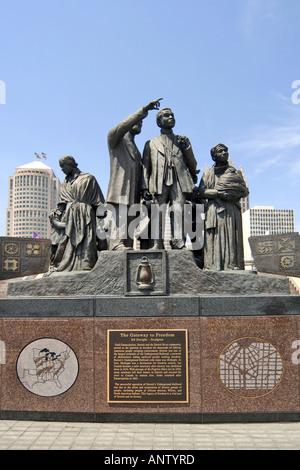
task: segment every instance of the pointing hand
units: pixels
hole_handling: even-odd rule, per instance
[[[146,106],[146,110],[151,110],[156,109],[157,111],[160,107],[160,101],[164,98],[160,98],[160,99],[152,101]]]

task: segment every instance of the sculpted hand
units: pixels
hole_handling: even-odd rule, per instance
[[[50,221],[50,225],[55,228],[61,230],[65,228],[65,223],[58,220],[51,214],[49,217]]]
[[[203,197],[209,199],[216,199],[219,195],[217,190],[213,189],[207,189],[203,191],[202,196]]]
[[[147,189],[146,189],[144,190],[143,190],[142,194],[144,199],[146,200],[150,200],[151,199],[151,195]]]
[[[158,110],[160,107],[160,101],[164,98],[160,98],[160,99],[152,101],[145,107],[147,111],[150,110],[154,110],[154,109]]]
[[[220,198],[221,199],[225,201],[233,201],[234,199],[231,194],[226,191],[218,191],[218,194]]]
[[[198,181],[198,177],[196,173],[192,173],[194,174],[191,174],[194,184],[196,184]]]
[[[190,142],[188,138],[185,136],[178,136],[178,146],[179,144],[180,148],[183,148],[184,149],[189,147],[190,146]]]

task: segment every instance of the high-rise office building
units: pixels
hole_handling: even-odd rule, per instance
[[[13,176],[9,177],[8,202],[8,207],[6,213],[6,236],[19,237],[33,237],[35,233],[41,238],[49,238],[50,232],[49,213],[56,207],[60,189],[60,182],[51,168],[42,162],[38,161],[37,161],[17,167]]]
[[[252,266],[253,262],[250,246],[248,240],[249,237],[256,236],[271,235],[287,233],[292,233],[295,231],[294,220],[294,211],[290,210],[276,209],[272,206],[257,206],[247,210],[243,214],[243,227],[244,249],[244,256],[246,265]]]
[[[294,210],[288,210],[276,209],[272,206],[257,206],[250,209],[244,213],[243,218],[244,228],[247,228],[249,237],[250,236],[269,235],[294,232]]]

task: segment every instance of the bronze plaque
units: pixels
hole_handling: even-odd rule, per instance
[[[49,268],[51,241],[46,239],[19,238],[13,237],[0,237],[0,280],[10,279],[43,273],[47,272]]]
[[[188,403],[188,345],[187,330],[158,330],[108,330],[108,403]]]

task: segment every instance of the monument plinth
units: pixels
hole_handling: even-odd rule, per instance
[[[140,251],[126,250],[118,252],[102,252],[94,269],[88,272],[55,274],[38,279],[11,283],[7,298],[0,300],[0,328],[2,349],[1,366],[1,419],[42,419],[104,421],[143,421],[200,422],[258,420],[298,420],[300,413],[298,349],[300,296],[290,296],[287,277],[263,276],[244,271],[225,271],[219,272],[199,269],[191,252],[187,250],[150,250]],[[140,289],[140,265],[145,266],[145,256],[149,270],[148,289]]]
[[[250,194],[242,173],[231,165],[227,146],[218,143],[211,151],[213,166],[205,171],[198,187],[196,185],[199,171],[189,138],[172,133],[176,118],[169,107],[157,112],[156,121],[161,134],[145,143],[143,158],[134,141],[150,111],[160,107],[160,99],[151,102],[123,120],[108,132],[108,143],[111,171],[108,192],[105,200],[95,177],[80,170],[74,158],[68,154],[58,161],[65,176],[58,205],[50,216],[52,232],[50,270],[38,279],[9,283],[6,299],[0,299],[0,419],[9,419],[180,422],[249,421],[300,420],[299,368],[300,360],[300,296],[290,295],[288,276],[261,275],[244,271],[240,199]],[[139,236],[151,232],[141,245],[144,250],[133,250],[133,237],[129,227],[129,208],[137,204],[147,212],[139,222]],[[170,208],[171,250],[165,250],[162,209]],[[186,249],[186,237],[199,241],[204,233],[203,244],[193,248],[195,253]],[[183,230],[187,204],[192,218]],[[289,252],[285,258],[284,267],[293,262]],[[7,261],[7,269],[15,265]]]
[[[126,250],[113,252],[107,251],[101,251],[96,265],[91,271],[54,273],[41,279],[10,283],[8,287],[8,297],[57,296],[138,296],[145,297],[161,295],[172,296],[192,296],[197,295],[227,296],[262,295],[266,294],[281,295],[289,295],[289,285],[286,277],[260,276],[248,271],[237,270],[219,271],[199,269],[191,250],[147,250],[143,251]],[[139,267],[145,257],[152,271],[154,279],[148,289],[140,289],[139,282],[137,278]]]

